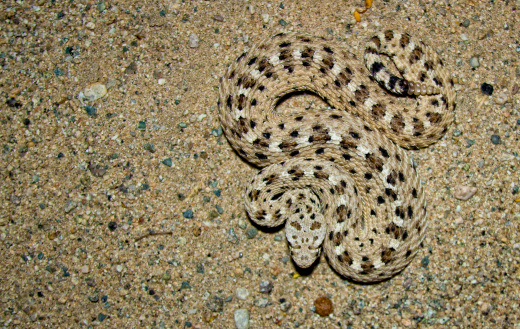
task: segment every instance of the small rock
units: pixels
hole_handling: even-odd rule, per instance
[[[89,273],[90,270],[88,265],[83,265],[80,270],[81,270],[82,273],[85,274]]]
[[[77,206],[76,202],[72,201],[73,200],[68,200],[66,203],[65,207],[64,209],[65,213],[69,213],[70,212],[75,208],[77,207]]]
[[[456,199],[465,201],[471,198],[477,192],[477,188],[475,187],[460,185],[455,186],[454,196]]]
[[[210,300],[206,305],[208,309],[214,312],[222,312],[223,310],[224,304],[224,300],[221,298],[217,296],[212,297]]]
[[[492,144],[496,145],[500,144],[500,136],[495,134],[494,134],[491,136],[491,140]]]
[[[479,58],[474,56],[470,58],[469,63],[471,67],[476,68],[480,66],[480,64],[478,59]]]
[[[191,48],[197,48],[199,45],[200,40],[197,34],[193,33],[190,33],[188,42],[188,46]]]
[[[240,287],[238,289],[237,287],[236,294],[237,298],[241,300],[246,300],[249,295],[249,293],[247,289]]]
[[[89,163],[88,168],[92,175],[96,177],[102,177],[106,172],[107,168],[102,166],[98,164]]]
[[[469,19],[465,19],[461,24],[462,26],[467,28],[470,24],[470,20]]]
[[[513,95],[517,94],[520,88],[518,84],[516,82],[512,87],[511,94]]]
[[[253,239],[257,235],[258,231],[259,230],[254,227],[249,228],[246,232],[246,235],[248,239]]]
[[[222,15],[216,14],[218,15],[215,15],[211,18],[214,20],[219,22],[223,22],[224,21],[224,17]]]
[[[327,297],[319,297],[314,301],[314,305],[316,310],[316,313],[324,317],[330,315],[333,311],[333,305],[331,300]]]
[[[495,101],[498,105],[502,105],[509,101],[509,96],[506,91],[501,91],[496,97]]]
[[[280,308],[283,312],[287,312],[292,306],[291,302],[285,301],[284,302],[280,304]]]
[[[273,283],[271,281],[265,280],[260,283],[260,287],[259,291],[262,293],[264,293],[268,294],[272,291],[273,287]]]
[[[107,94],[107,89],[105,85],[100,83],[93,83],[85,88],[83,92],[84,99],[88,101],[94,101],[103,97]]]
[[[427,268],[430,262],[429,257],[430,256],[425,256],[421,261],[421,265],[425,268]]]
[[[260,308],[265,308],[269,304],[269,300],[266,298],[263,297],[256,299],[254,303],[255,305],[256,306]]]
[[[492,85],[487,83],[483,83],[481,86],[481,92],[486,95],[492,95],[494,89]]]
[[[97,109],[94,107],[90,105],[86,105],[84,108],[84,109],[88,116],[95,117],[97,116]]]
[[[137,64],[136,62],[132,62],[126,67],[124,73],[127,74],[133,74],[137,73]]]
[[[182,216],[189,219],[193,218],[193,212],[190,208],[189,210],[187,210],[182,213],[184,215]]]
[[[480,310],[482,314],[486,315],[490,312],[491,308],[491,307],[490,303],[486,303],[488,302],[481,304]]]
[[[172,162],[171,158],[166,158],[168,159],[165,159],[161,162],[165,165],[169,167],[172,167]]]
[[[117,223],[115,221],[111,221],[110,223],[109,221],[108,227],[110,231],[115,231],[117,228]]]
[[[246,309],[237,309],[234,313],[234,317],[235,325],[237,329],[248,329],[249,327],[249,311]]]
[[[403,287],[404,285],[405,290],[408,290],[411,286],[413,282],[413,279],[409,277],[408,278],[407,277],[403,283]]]

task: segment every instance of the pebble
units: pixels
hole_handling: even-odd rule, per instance
[[[501,140],[499,135],[494,134],[491,136],[491,140],[492,144],[496,145],[500,144],[500,142]]]
[[[85,88],[83,92],[83,98],[88,101],[94,101],[103,97],[107,94],[107,89],[105,85],[100,83],[93,83]]]
[[[268,306],[269,302],[269,300],[267,298],[263,297],[256,299],[254,303],[255,305],[256,306],[260,308],[264,308]]]
[[[511,94],[513,95],[517,94],[520,88],[520,87],[516,82],[512,87]]]
[[[316,313],[323,317],[330,315],[333,311],[333,305],[331,300],[327,297],[318,297],[314,302],[315,309]]]
[[[224,300],[221,298],[217,296],[213,296],[207,304],[206,303],[207,308],[214,312],[222,312],[223,310],[224,304]]]
[[[473,196],[474,196],[477,191],[477,188],[475,187],[461,185],[457,185],[454,192],[454,196],[456,199],[465,201],[469,199]]]
[[[467,28],[470,24],[470,20],[469,19],[465,19],[461,24],[463,26]]]
[[[280,304],[280,308],[283,312],[287,312],[292,306],[291,302],[285,301]]]
[[[77,206],[76,202],[72,201],[73,200],[68,200],[66,203],[65,207],[64,209],[65,213],[69,213],[70,212],[75,208],[77,207]]]
[[[255,238],[258,232],[258,229],[254,228],[256,227],[253,227],[249,228],[246,232],[246,234],[247,238],[251,239]]]
[[[216,15],[215,15],[211,18],[214,20],[219,22],[223,22],[224,21],[224,17],[222,15],[218,14]]]
[[[88,265],[83,265],[80,270],[83,274],[85,274],[89,273],[90,270]]]
[[[247,289],[240,287],[236,289],[236,295],[238,299],[243,300],[247,299],[249,297],[249,293]]]
[[[169,167],[172,167],[172,162],[171,158],[166,158],[168,159],[165,159],[161,162],[165,165]]]
[[[502,105],[509,101],[509,96],[507,92],[505,91],[503,91],[499,93],[496,98],[495,101],[498,105]]]
[[[481,86],[481,92],[486,95],[492,95],[494,89],[492,85],[487,83],[483,83]]]
[[[235,325],[237,329],[248,329],[249,327],[249,311],[246,309],[236,309],[234,313],[234,317]]]
[[[271,281],[265,280],[260,283],[260,285],[259,292],[268,294],[272,291],[273,287],[273,283]]]
[[[190,208],[189,210],[187,210],[182,213],[184,217],[189,219],[193,218],[193,212]]]
[[[480,66],[479,60],[477,56],[476,58],[475,56],[470,58],[469,63],[471,67],[476,68]]]
[[[197,34],[193,33],[190,33],[189,36],[188,42],[188,46],[191,48],[195,48],[199,47],[200,40]]]
[[[87,104],[84,108],[84,109],[88,116],[92,117],[96,117],[97,115],[97,109],[95,107],[88,105]]]

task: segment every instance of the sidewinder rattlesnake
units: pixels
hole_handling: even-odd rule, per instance
[[[301,268],[309,267],[319,258],[322,246],[327,260],[339,274],[354,281],[375,282],[391,277],[406,267],[416,253],[426,233],[426,201],[420,181],[411,160],[402,148],[415,149],[428,146],[444,135],[453,119],[455,96],[452,82],[437,54],[430,48],[406,34],[387,30],[368,39],[364,58],[365,66],[338,41],[296,33],[281,33],[260,42],[230,65],[220,83],[219,102],[219,115],[226,137],[239,155],[262,170],[248,184],[245,195],[245,207],[252,221],[259,225],[273,227],[285,224],[285,231],[293,261]],[[275,109],[286,95],[301,91],[315,93],[334,109],[313,110],[295,109],[292,113],[282,116]],[[394,76],[385,65],[389,58],[403,77]],[[398,102],[405,97],[413,99],[415,105],[406,107]]]

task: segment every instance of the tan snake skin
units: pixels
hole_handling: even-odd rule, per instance
[[[284,224],[291,255],[296,265],[303,268],[309,267],[319,258],[322,246],[327,260],[339,274],[354,281],[373,282],[390,278],[407,266],[417,252],[426,232],[426,201],[421,184],[411,160],[402,148],[414,149],[427,146],[443,136],[453,119],[455,96],[452,82],[436,53],[407,34],[385,31],[368,40],[364,59],[366,67],[340,42],[297,33],[278,34],[261,42],[230,65],[220,83],[219,114],[227,139],[241,157],[262,168],[246,188],[245,205],[251,220],[259,225],[273,227]],[[299,91],[314,92],[334,109],[310,110],[296,109],[282,117],[275,108],[284,96]],[[392,61],[403,77],[392,74],[384,65]],[[406,107],[399,103],[404,97],[413,99],[415,105]]]

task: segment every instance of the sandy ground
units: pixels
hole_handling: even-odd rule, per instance
[[[0,271],[0,326],[7,328],[230,328],[246,326],[246,322],[234,319],[242,313],[249,321],[250,328],[492,328],[519,328],[520,235],[520,195],[519,191],[520,79],[520,1],[418,1],[378,0],[357,24],[352,11],[363,6],[361,1],[60,1],[35,1],[4,1],[0,3],[0,136],[1,148],[0,233],[2,264]],[[346,281],[331,269],[324,259],[311,271],[299,274],[290,259],[283,230],[271,232],[253,227],[243,209],[242,192],[256,169],[239,159],[221,133],[217,112],[218,80],[230,62],[257,41],[280,31],[298,31],[343,40],[350,51],[361,56],[366,38],[375,31],[390,28],[408,32],[434,47],[458,82],[456,120],[444,138],[427,149],[411,152],[427,192],[430,231],[419,254],[400,275],[376,285],[361,285]],[[317,314],[313,301],[323,296],[332,300],[333,313],[325,318]],[[455,198],[458,186],[475,187],[478,192],[466,202]]]

